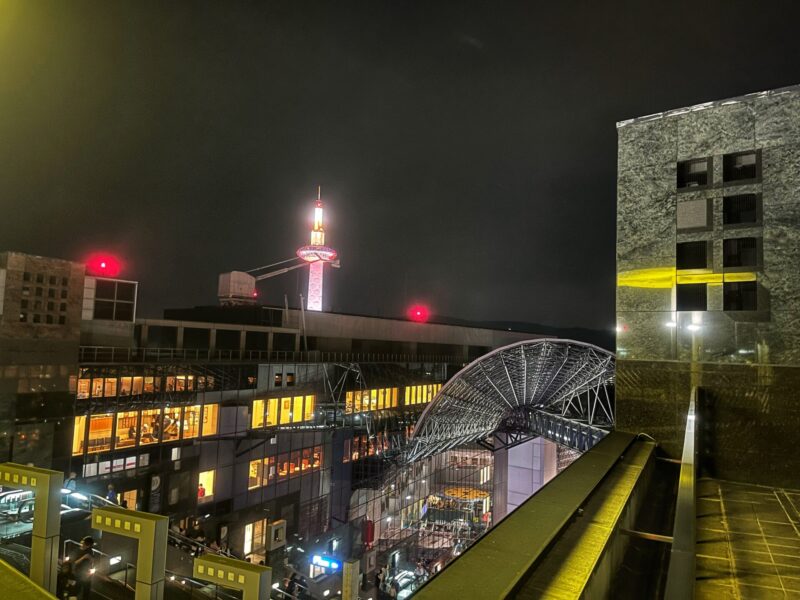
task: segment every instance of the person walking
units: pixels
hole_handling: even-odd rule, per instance
[[[78,584],[79,590],[78,598],[81,600],[90,600],[92,577],[94,571],[93,552],[94,541],[92,537],[86,536],[81,541],[80,549],[78,550],[77,557],[73,562],[73,570],[75,574],[75,578]]]
[[[64,489],[70,490],[72,492],[76,491],[77,487],[77,472],[71,471],[67,479],[64,483]]]

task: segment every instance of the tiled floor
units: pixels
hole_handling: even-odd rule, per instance
[[[698,485],[697,520],[697,568],[696,599],[743,599],[800,598],[800,490],[787,490],[717,480],[703,479]]]

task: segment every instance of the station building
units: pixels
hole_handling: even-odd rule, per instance
[[[447,379],[467,362],[492,349],[536,336],[525,333],[258,306],[212,306],[165,310],[162,320],[137,317],[138,283],[121,278],[87,274],[81,263],[8,252],[0,254],[1,423],[3,460],[77,473],[79,489],[110,497],[127,507],[169,515],[176,527],[202,529],[206,540],[224,543],[239,556],[264,557],[269,547],[268,522],[285,520],[290,541],[313,538],[321,550],[344,558],[365,549],[391,546],[392,529],[402,530],[400,520],[419,518],[439,470],[451,463],[459,467],[437,483],[455,485],[465,476],[491,490],[491,454],[484,450],[466,451],[425,461],[398,475],[395,461],[418,417]]]

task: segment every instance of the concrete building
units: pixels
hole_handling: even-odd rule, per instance
[[[778,485],[799,485],[800,458],[787,447],[800,427],[800,405],[795,401],[800,384],[800,230],[800,87],[791,87],[652,115],[619,123],[617,242],[617,428],[650,433],[674,457],[680,456],[691,386],[699,386],[707,393],[703,413],[714,475],[726,479]]]

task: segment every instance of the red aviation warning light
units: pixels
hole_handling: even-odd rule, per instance
[[[121,263],[115,256],[104,253],[93,253],[86,259],[86,266],[89,274],[104,277],[115,277],[119,275],[121,271]]]
[[[420,323],[425,323],[429,320],[430,316],[430,312],[427,306],[419,304],[416,304],[408,308],[407,314],[408,318],[412,321]]]

